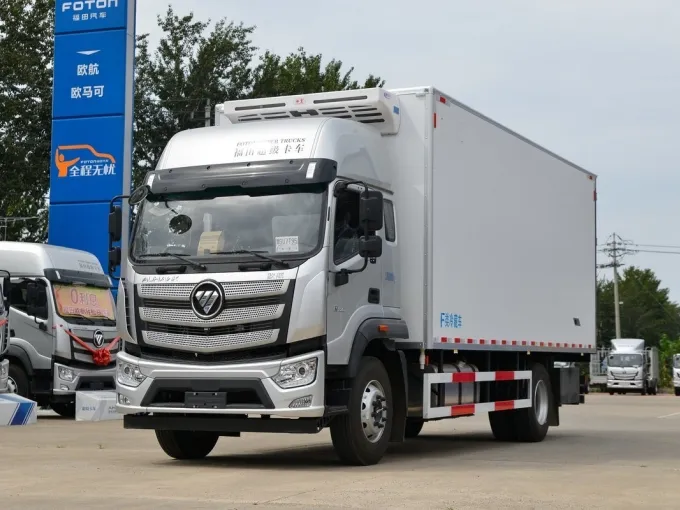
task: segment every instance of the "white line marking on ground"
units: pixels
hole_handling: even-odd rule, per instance
[[[668,415],[659,416],[658,418],[661,419],[667,418],[680,415],[680,412],[675,412],[677,413],[666,414]]]

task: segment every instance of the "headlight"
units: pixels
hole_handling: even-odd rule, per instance
[[[58,375],[59,379],[60,379],[67,382],[72,382],[74,379],[74,373],[72,369],[65,367],[59,366],[58,369]]]
[[[302,361],[282,364],[278,374],[272,378],[277,385],[284,389],[300,387],[311,384],[315,381],[317,369],[317,358],[313,358]]]
[[[117,361],[117,380],[119,384],[132,387],[138,387],[146,378],[146,376],[142,374],[140,368],[136,365],[120,361]]]

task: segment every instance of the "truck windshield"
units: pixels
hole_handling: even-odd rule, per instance
[[[79,285],[53,284],[53,290],[57,313],[67,321],[78,324],[115,325],[115,307],[113,297],[110,289]]]
[[[638,367],[642,366],[643,362],[643,358],[641,354],[613,354],[609,356],[608,363],[608,367]]]
[[[149,195],[138,211],[131,247],[131,258],[136,261],[144,261],[171,253],[208,263],[217,258],[264,260],[263,256],[281,258],[301,258],[318,250],[322,244],[327,185],[315,185],[250,189],[223,189],[219,191],[182,193],[164,196]],[[173,260],[165,255],[165,260]]]

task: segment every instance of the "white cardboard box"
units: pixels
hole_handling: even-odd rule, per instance
[[[75,417],[76,421],[102,421],[122,419],[122,415],[116,412],[116,393],[109,391],[80,391],[76,393],[76,413]]]
[[[37,422],[37,403],[33,401],[15,394],[5,393],[0,395],[0,427],[5,426],[16,426],[33,424]]]

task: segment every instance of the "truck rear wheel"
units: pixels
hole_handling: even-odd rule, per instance
[[[155,432],[159,444],[165,453],[169,456],[179,460],[195,460],[204,458],[212,451],[219,438],[217,433],[197,431],[179,431],[157,430]]]
[[[406,418],[405,435],[406,438],[413,438],[417,437],[422,430],[424,424],[424,420],[419,418]]]
[[[488,413],[489,421],[494,438],[499,441],[509,442],[510,441],[517,441],[517,431],[515,418],[516,414],[516,411],[497,411]]]
[[[392,392],[389,376],[382,362],[374,357],[365,357],[362,361],[357,374],[352,383],[352,388],[349,398],[349,406],[348,413],[337,417],[330,423],[331,438],[337,455],[343,463],[353,465],[375,465],[381,460],[388,447],[392,426]]]
[[[528,408],[519,409],[515,411],[515,420],[517,439],[522,442],[539,442],[544,439],[548,431],[549,426],[548,419],[550,407],[552,403],[553,395],[549,375],[546,369],[543,365],[537,363],[532,366],[532,386],[531,390],[532,400],[532,406]]]
[[[680,398],[680,387],[676,387],[675,390],[675,396],[679,396]]]

